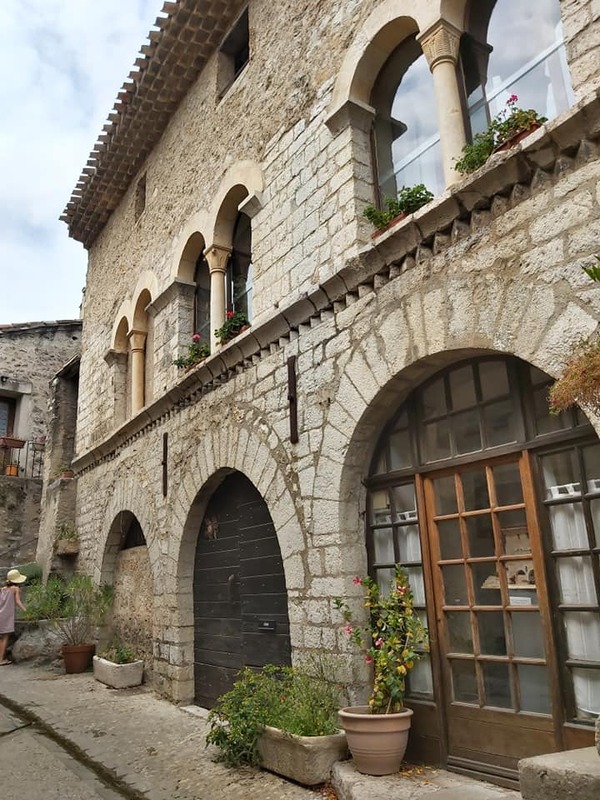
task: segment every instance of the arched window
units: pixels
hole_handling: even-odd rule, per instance
[[[415,36],[411,35],[402,42],[391,55],[377,77],[371,97],[371,105],[377,110],[374,125],[375,153],[380,199],[395,197],[399,188],[423,183],[436,194],[443,190],[444,182],[433,80],[427,61]]]
[[[251,218],[241,211],[237,217],[234,227],[232,241],[232,250],[228,265],[227,280],[227,306],[229,310],[244,313],[251,322],[252,316],[253,275],[252,270],[252,241]]]
[[[461,58],[466,108],[471,134],[485,130],[490,120],[504,107],[510,95],[517,95],[520,108],[532,108],[550,119],[568,108],[573,99],[564,48],[559,0],[538,0],[534,3],[524,3],[520,0],[478,0],[470,3],[467,14],[466,31],[461,40]]]
[[[210,342],[211,325],[210,320],[210,275],[208,263],[205,256],[201,253],[196,262],[193,279],[195,284],[194,297],[194,316],[193,327],[194,333],[200,334],[203,342]]]

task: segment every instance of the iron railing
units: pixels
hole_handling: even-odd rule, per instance
[[[5,436],[0,438],[0,475],[15,478],[27,478],[42,479],[43,470],[45,443],[42,438],[28,441]]]

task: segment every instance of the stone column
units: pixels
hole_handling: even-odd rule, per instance
[[[132,416],[142,409],[144,405],[145,367],[145,354],[146,332],[138,330],[132,329],[128,335],[131,364],[131,412]]]
[[[454,167],[454,159],[458,158],[466,141],[465,125],[456,71],[461,33],[446,21],[442,20],[418,37],[424,53],[428,61],[434,82],[443,166],[446,185],[450,186],[460,178]]]
[[[214,330],[221,327],[225,320],[226,303],[225,282],[228,260],[231,253],[231,248],[213,244],[204,251],[209,267],[211,281],[210,285],[211,295],[210,299],[211,337],[211,352],[215,352],[219,344],[214,334]]]

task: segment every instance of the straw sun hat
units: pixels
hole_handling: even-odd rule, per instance
[[[27,579],[27,577],[21,573],[20,573],[18,569],[12,569],[8,571],[6,578],[7,581],[14,584],[20,584],[24,583]]]

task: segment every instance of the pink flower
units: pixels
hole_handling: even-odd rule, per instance
[[[362,581],[362,580],[359,576],[353,578],[353,584],[356,585],[361,585]]]
[[[365,661],[367,664],[371,664],[373,663],[373,659],[370,655],[366,655],[368,656],[365,656]]]
[[[353,633],[353,628],[350,626],[348,625],[344,627],[344,632],[350,635]]]
[[[195,333],[192,337],[192,341],[195,343],[199,343],[201,341],[201,337],[199,333]]]
[[[509,98],[507,102],[510,103],[514,103],[518,101],[518,97],[516,94],[512,94]]]
[[[375,645],[377,647],[381,647],[384,643],[384,641],[381,637],[376,640]]]
[[[227,311],[226,315],[227,319],[232,319],[234,315],[234,312],[232,311]]]

